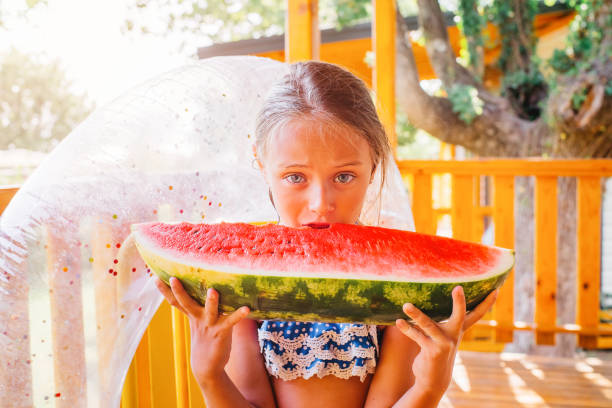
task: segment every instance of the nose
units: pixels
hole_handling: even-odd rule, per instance
[[[319,215],[320,216],[324,216],[334,211],[335,207],[333,193],[330,188],[326,187],[324,184],[314,183],[310,186],[308,205],[310,211]]]

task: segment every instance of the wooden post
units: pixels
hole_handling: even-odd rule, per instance
[[[417,232],[431,234],[435,234],[435,230],[434,215],[432,205],[433,200],[432,193],[432,176],[429,174],[418,173],[414,175],[414,180],[413,199],[412,206],[414,214],[415,227]]]
[[[472,225],[474,218],[474,199],[475,195],[474,182],[474,175],[452,175],[452,209],[451,213],[452,231],[453,238],[468,241],[473,241],[473,229]],[[474,326],[466,331],[463,337],[463,341],[469,341],[474,339]]]
[[[185,315],[185,322],[186,320],[185,328],[186,350],[186,357],[188,369],[187,374],[189,394],[189,404],[190,408],[197,408],[204,407],[205,405],[204,399],[199,385],[196,380],[192,370],[191,363],[191,345],[190,328],[188,320]]]
[[[536,343],[540,345],[555,345],[556,307],[556,291],[557,283],[556,279],[557,259],[557,177],[551,176],[537,176],[535,186],[535,248],[534,252],[535,272],[535,320],[537,327],[545,329],[544,331],[536,330]]]
[[[0,187],[0,216],[4,210],[8,205],[11,200],[18,190],[18,188],[16,187]]]
[[[318,25],[318,0],[288,0],[285,36],[285,58],[287,62],[294,62],[306,60],[319,59],[320,37],[320,33]]]
[[[452,175],[452,222],[453,238],[468,241],[472,241],[472,227],[474,208],[474,185],[473,181],[474,177],[471,175]]]
[[[495,245],[505,248],[514,249],[514,176],[494,176],[494,197],[493,218],[495,233]],[[498,322],[499,326],[495,331],[494,337],[496,342],[513,342],[513,333],[512,328],[514,320],[513,308],[514,296],[514,270],[512,270],[508,276],[498,295],[493,311],[494,319]]]
[[[109,372],[108,366],[111,362],[114,349],[113,346],[114,342],[104,340],[114,338],[115,318],[118,315],[116,285],[114,273],[115,267],[114,260],[118,251],[116,247],[118,237],[112,226],[112,218],[101,216],[99,220],[94,220],[95,224],[92,232],[91,245],[92,257],[90,261],[92,265],[95,302],[96,328],[96,333],[98,353],[98,370],[100,381],[100,390],[109,390],[109,385],[113,380],[113,373]]]
[[[578,177],[577,200],[577,300],[576,323],[586,329],[596,328],[599,324],[601,255],[601,179],[597,177]],[[597,336],[578,335],[578,346],[585,348],[597,348]]]
[[[174,377],[174,361],[172,343],[171,339],[172,335],[171,326],[172,328],[171,306],[165,301],[163,301],[150,323],[148,328],[145,333],[148,337],[149,344],[148,344],[150,360],[150,377],[152,406],[158,408],[174,406],[176,399],[176,387]]]
[[[55,405],[59,407],[66,407],[85,406],[87,402],[87,386],[86,379],[85,348],[80,260],[81,256],[80,248],[77,244],[77,225],[61,225],[47,224],[47,262],[51,318],[55,389],[56,394]]]
[[[189,384],[188,371],[189,369],[187,353],[187,340],[185,336],[188,325],[185,315],[178,309],[172,308],[173,353],[174,357],[174,374],[176,389],[176,404],[177,408],[189,408]]]
[[[481,206],[480,202],[481,190],[481,180],[482,176],[478,174],[474,176],[474,206],[472,226],[472,236],[471,240],[478,243],[482,242],[482,237],[484,233],[484,215],[480,210],[479,212]]]
[[[0,232],[0,238],[3,242],[0,253],[0,338],[0,403],[8,402],[16,407],[33,407],[32,371],[30,341],[29,295],[28,270],[27,247]],[[4,209],[0,207],[0,214]],[[4,244],[10,245],[4,248]]]
[[[373,8],[374,12],[372,28],[373,48],[375,55],[375,62],[373,72],[373,83],[376,96],[380,105],[379,114],[387,132],[394,156],[396,155],[397,141],[395,130],[395,116],[396,112],[395,105],[395,35],[396,29],[395,12],[396,14],[395,5],[393,0],[373,0]]]

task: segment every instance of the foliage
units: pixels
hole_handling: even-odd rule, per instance
[[[571,0],[570,3],[575,9],[577,14],[570,26],[570,32],[567,39],[567,47],[563,50],[556,50],[551,58],[548,62],[550,67],[558,74],[562,74],[577,75],[581,70],[588,69],[592,64],[594,59],[598,58],[601,51],[601,42],[603,38],[602,30],[610,30],[612,27],[612,15],[608,15],[604,22],[605,26],[603,28],[597,20],[598,15],[598,11],[603,5],[603,0]],[[604,57],[612,58],[612,50],[609,49]]]
[[[0,54],[0,149],[19,148],[42,151],[49,151],[92,111],[93,107],[85,95],[78,95],[70,89],[72,85],[57,62],[47,63],[33,56],[25,55],[15,50]]]
[[[396,109],[397,114],[396,117],[396,131],[397,141],[399,146],[409,145],[415,141],[415,137],[418,131],[418,129],[409,122],[405,115],[400,109]]]
[[[231,0],[202,2],[197,0],[136,0],[130,7],[130,15],[124,23],[123,32],[137,31],[147,34],[165,35],[170,32],[179,33],[184,36],[194,35],[202,45],[206,45],[204,39],[210,43],[235,41],[243,39],[281,34],[284,30],[284,24],[286,9],[286,0]]]
[[[124,22],[123,32],[138,32],[163,36],[169,33],[180,33],[186,42],[190,36],[199,42],[199,46],[215,43],[282,34],[285,27],[286,0],[228,0],[203,2],[196,0],[131,0],[130,15]],[[318,4],[319,10],[319,22],[322,27],[334,27],[339,30],[344,27],[369,21],[372,15],[372,0],[320,0]],[[417,9],[415,0],[396,0],[403,15],[416,14]]]
[[[525,37],[519,46],[519,54],[522,58],[533,54],[536,43],[536,37],[532,35],[531,27],[538,8],[538,0],[526,0],[524,12],[517,15],[516,10],[512,7],[521,2],[517,2],[504,0],[493,0],[492,5],[487,9],[488,19],[498,27],[501,40],[501,52],[497,62],[500,67],[506,73],[518,56],[514,52],[514,43],[517,39]]]
[[[512,72],[508,72],[503,78],[502,83],[502,94],[508,98],[513,106],[515,112],[523,119],[532,121],[537,119],[541,116],[543,104],[546,100],[548,93],[548,84],[539,69],[539,64],[537,58],[532,58],[531,64],[526,69],[516,70]]]
[[[337,16],[337,29],[339,29],[362,21],[371,17],[371,6],[372,2],[368,0],[361,0],[357,1],[353,0],[336,0],[333,4],[329,4],[330,6],[335,7]]]
[[[486,20],[482,14],[482,8],[478,6],[477,0],[459,0],[457,14],[455,21],[458,27],[464,35],[466,39],[462,45],[462,56],[465,63],[468,67],[475,67],[480,63],[478,49],[484,46],[484,42],[482,32],[486,24]]]
[[[1,0],[0,3],[0,28],[4,28],[6,25],[6,21],[12,17],[21,18],[25,18],[29,12],[39,6],[47,4],[48,0],[23,0],[16,5],[20,8],[16,8],[11,13],[7,12],[7,10],[1,7]]]
[[[448,97],[452,104],[452,108],[453,112],[457,113],[460,119],[469,124],[478,116],[483,112],[484,103],[478,96],[478,92],[476,88],[472,86],[461,84],[454,84],[450,89],[448,93]]]
[[[605,50],[602,43],[604,32],[612,30],[612,15],[602,16],[601,10],[604,0],[570,0],[570,4],[575,8],[577,14],[571,24],[566,47],[562,50],[555,50],[552,56],[548,61],[548,66],[554,71],[550,82],[553,96],[557,91],[557,85],[560,76],[577,78],[582,72],[591,75],[596,75],[595,66],[599,62],[603,62],[607,59],[612,58],[612,49]],[[583,86],[578,88],[571,97],[572,108],[577,112],[587,98],[587,88]],[[606,89],[608,95],[612,95],[612,78],[608,78]]]

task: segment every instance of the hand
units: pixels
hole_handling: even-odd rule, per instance
[[[191,366],[195,377],[200,385],[215,379],[222,373],[229,359],[231,347],[232,332],[233,326],[247,316],[250,308],[243,306],[229,315],[220,315],[218,311],[218,292],[212,288],[208,289],[204,307],[189,296],[177,278],[170,277],[170,287],[156,277],[155,284],[170,304],[185,313],[189,319],[191,338]]]
[[[466,305],[463,287],[457,286],[452,290],[453,308],[450,318],[446,322],[437,323],[432,320],[420,310],[413,305],[408,303],[404,305],[403,310],[413,320],[414,324],[409,323],[405,320],[397,319],[396,325],[400,331],[418,344],[421,350],[414,360],[412,369],[415,376],[415,386],[433,395],[441,397],[448,387],[450,383],[457,348],[465,331],[480,319],[492,306],[496,299],[498,290],[493,292],[471,312],[466,315]]]

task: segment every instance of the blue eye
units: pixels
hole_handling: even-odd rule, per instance
[[[304,181],[304,177],[298,174],[290,174],[285,177],[286,180],[293,184],[297,184],[302,182]]]
[[[342,184],[346,184],[353,180],[355,177],[354,175],[347,173],[342,173],[338,175],[337,175],[335,180],[340,183]]]

